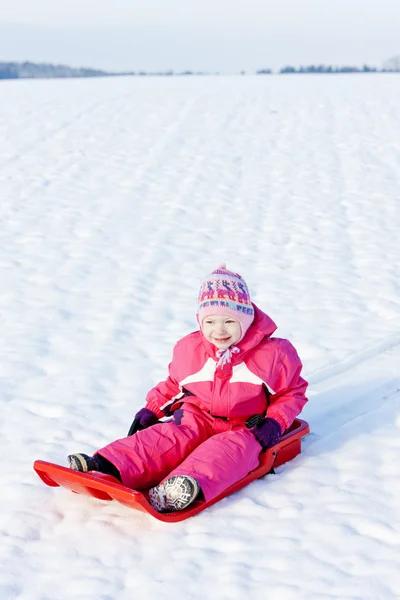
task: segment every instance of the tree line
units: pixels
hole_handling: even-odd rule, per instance
[[[105,76],[108,74],[104,71],[88,68],[73,68],[63,65],[57,65],[42,63],[35,63],[27,62],[0,62],[0,79],[38,78],[58,78],[81,77],[94,77]]]
[[[341,66],[336,66],[321,64],[295,67],[290,65],[281,68],[278,72],[280,74],[314,74],[357,73],[400,72],[400,60],[398,63],[395,58],[385,62],[385,64],[381,69],[365,64],[362,67],[345,65]],[[259,69],[256,74],[271,74],[274,72],[270,69]]]
[[[49,78],[98,77],[123,76],[180,76],[203,75],[218,75],[221,73],[213,72],[193,71],[189,70],[178,72],[171,70],[155,72],[139,71],[111,72],[84,67],[74,68],[64,65],[58,65],[25,61],[26,62],[0,62],[0,79]],[[263,68],[256,71],[256,75],[289,74],[326,74],[361,73],[377,73],[400,72],[400,55],[384,61],[383,67],[379,69],[365,64],[361,67],[353,66],[336,66],[321,64],[295,67],[290,65],[284,66],[276,72],[269,68]],[[246,71],[241,71],[240,75],[246,75]]]

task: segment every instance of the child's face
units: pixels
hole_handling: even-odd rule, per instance
[[[230,316],[216,315],[211,315],[203,319],[201,327],[203,334],[207,340],[213,344],[219,349],[225,349],[239,341],[241,337],[241,327],[239,321]]]

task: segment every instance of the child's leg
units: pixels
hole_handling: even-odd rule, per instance
[[[168,474],[167,478],[184,475],[192,477],[198,482],[206,500],[209,501],[213,499],[229,487],[241,479],[258,466],[261,447],[252,432],[244,427],[216,434],[205,441],[194,450],[181,464]]]
[[[196,447],[207,439],[213,433],[207,421],[199,414],[190,413],[185,411],[179,425],[174,422],[160,423],[139,432],[132,436],[117,440],[98,451],[95,456],[100,455],[112,463],[120,473],[123,484],[134,489],[143,489],[157,484],[172,470],[176,468]]]

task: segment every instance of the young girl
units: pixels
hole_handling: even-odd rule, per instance
[[[114,441],[91,456],[75,453],[68,457],[70,468],[84,472],[93,470],[114,475],[126,486],[136,490],[149,488],[149,503],[159,512],[185,509],[200,493],[208,502],[258,467],[260,452],[276,444],[306,403],[307,382],[300,376],[302,365],[294,348],[288,340],[271,337],[276,329],[274,322],[251,302],[247,285],[240,275],[221,265],[204,280],[200,289],[197,318],[201,330],[186,336],[175,345],[167,379],[156,386],[147,394],[146,407],[137,412],[131,432],[135,435]],[[162,423],[158,419],[173,415],[171,420]]]

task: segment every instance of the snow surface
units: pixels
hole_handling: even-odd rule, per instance
[[[89,80],[0,82],[0,400],[1,404],[0,599],[41,600],[215,599],[322,600],[391,600],[400,598],[400,317],[399,305],[400,153],[400,78],[396,75],[349,76],[132,78]],[[301,456],[194,518],[178,524],[161,523],[146,514],[43,485],[31,467],[36,458],[65,464],[68,452],[89,452],[126,433],[136,411],[143,406],[146,391],[165,376],[174,342],[196,327],[195,312],[199,281],[222,261],[245,276],[255,300],[279,325],[278,335],[291,339],[303,359],[310,400],[302,414],[312,425]]]

